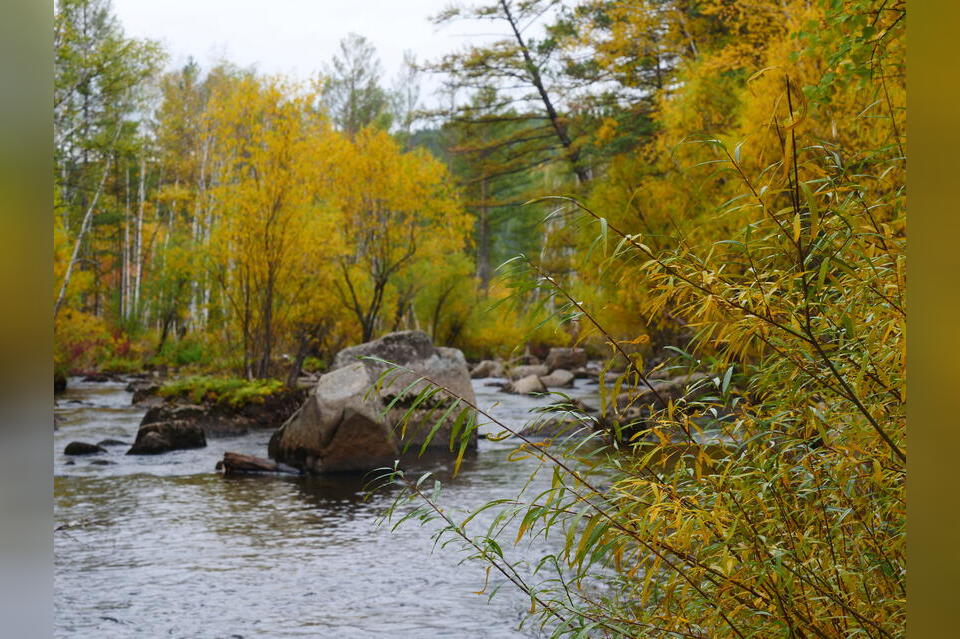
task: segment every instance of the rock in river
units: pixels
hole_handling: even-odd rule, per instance
[[[97,445],[102,447],[113,446],[126,446],[128,443],[117,439],[108,438],[98,442]]]
[[[571,372],[564,369],[557,369],[548,375],[540,377],[540,380],[545,387],[552,388],[565,388],[573,386],[573,382],[576,376]]]
[[[504,372],[503,365],[499,362],[492,360],[483,360],[476,365],[470,373],[471,378],[478,379],[476,378],[504,377]]]
[[[417,451],[427,438],[429,432],[456,400],[442,390],[414,409],[401,439],[394,427],[413,405],[415,397],[430,384],[418,378],[424,377],[472,403],[475,399],[465,359],[459,350],[434,346],[426,334],[417,330],[388,334],[380,339],[341,351],[335,359],[333,369],[321,377],[298,414],[274,433],[269,446],[269,455],[272,459],[309,472],[363,472],[390,464],[406,450]],[[465,417],[472,417],[473,410],[461,404],[448,413],[426,449],[449,450],[449,436],[459,414],[466,409]],[[371,356],[402,366],[406,369],[391,372],[380,388],[375,388],[380,377],[390,367],[378,361],[359,359]],[[468,440],[468,449],[476,449],[476,432]],[[392,403],[391,409],[384,414],[386,407]]]
[[[541,393],[547,391],[539,376],[535,374],[531,374],[508,384],[504,389],[506,392],[516,394],[528,394]]]
[[[545,364],[550,372],[560,369],[572,370],[586,365],[587,361],[587,354],[584,349],[576,348],[569,348],[555,347],[550,349]]]
[[[239,435],[254,429],[275,429],[284,423],[297,409],[305,395],[304,391],[297,389],[282,389],[270,395],[236,405],[226,402],[218,401],[206,402],[198,404],[190,403],[188,399],[177,397],[149,407],[141,422],[141,427],[153,423],[172,422],[188,422],[202,428],[206,435],[211,437]]]
[[[98,445],[82,442],[73,441],[73,442],[68,443],[64,450],[64,455],[86,455],[107,452],[105,449]]]
[[[207,445],[203,429],[199,426],[190,422],[178,421],[170,421],[147,424],[140,427],[135,442],[127,453],[129,455],[156,454],[182,449],[201,448]]]
[[[509,371],[509,377],[513,380],[518,380],[532,375],[539,376],[544,376],[548,374],[548,370],[546,366],[537,364],[538,365],[521,365],[512,367]]]

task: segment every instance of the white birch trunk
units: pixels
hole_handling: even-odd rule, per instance
[[[132,308],[135,319],[139,322],[140,316],[140,295],[142,276],[143,259],[142,252],[142,233],[145,202],[145,185],[146,163],[145,155],[141,155],[138,195],[139,200],[136,220],[134,242],[133,248],[134,254],[134,264],[135,272],[134,279]]]
[[[89,228],[93,213],[95,209],[105,184],[110,168],[112,161],[112,156],[108,154],[102,177],[90,205],[85,213],[64,277],[55,305],[54,312],[54,319],[55,321],[63,302],[72,274],[73,269],[76,263],[83,240]]]

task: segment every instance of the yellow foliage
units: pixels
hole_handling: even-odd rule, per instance
[[[421,285],[407,280],[413,266],[424,261],[442,268],[445,258],[463,249],[473,221],[463,208],[451,177],[443,164],[421,149],[405,152],[389,134],[373,126],[359,131],[352,141],[342,140],[340,145],[329,153],[335,158],[326,175],[332,199],[343,216],[339,231],[342,242],[336,255],[338,270],[334,283],[340,300],[355,316],[365,341],[384,329],[383,317],[396,313],[398,304],[408,303]],[[405,291],[396,289],[402,280]]]
[[[315,291],[328,289],[331,279],[332,257],[339,249],[337,230],[342,219],[329,190],[329,174],[343,141],[312,108],[316,98],[279,78],[244,77],[233,83],[224,83],[214,92],[207,116],[218,166],[217,185],[213,192],[217,205],[210,251],[216,274],[232,309],[232,326],[243,342],[245,366],[250,374],[267,375],[278,338],[292,321],[308,312],[319,313],[326,309],[317,307]]]

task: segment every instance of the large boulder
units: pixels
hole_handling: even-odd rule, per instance
[[[475,398],[465,360],[460,350],[434,346],[427,335],[419,330],[388,334],[380,339],[343,350],[335,358],[331,371],[320,378],[298,414],[280,428],[271,439],[268,452],[271,458],[309,472],[362,472],[389,465],[407,450],[418,452],[440,418],[445,417],[426,449],[448,451],[451,431],[465,405],[445,413],[456,401],[450,393],[474,404]],[[429,399],[413,406],[417,397],[431,382],[444,388]],[[473,431],[468,442],[468,449],[476,449],[477,436]],[[398,431],[395,426],[410,412],[406,426]],[[473,417],[473,410],[468,408],[465,417]],[[384,361],[404,367],[394,369]]]
[[[269,457],[298,469],[314,473],[337,472],[360,472],[391,464],[399,455],[399,442],[381,414],[383,405],[377,396],[368,392],[377,379],[363,363],[358,362],[323,375],[299,412],[272,435],[268,448]]]
[[[128,451],[126,455],[135,455],[158,454],[183,449],[201,448],[207,445],[203,428],[193,423],[185,421],[170,421],[146,424],[140,427],[134,443]]]
[[[587,362],[587,354],[584,349],[578,348],[555,347],[550,349],[545,362],[549,372],[559,369],[573,370],[585,366]]]

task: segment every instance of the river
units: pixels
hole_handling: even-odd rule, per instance
[[[451,550],[433,549],[434,526],[408,523],[393,531],[376,524],[392,497],[382,492],[364,500],[362,479],[350,475],[315,478],[261,476],[224,479],[212,470],[226,450],[265,456],[269,430],[238,437],[209,439],[207,448],[149,456],[125,456],[126,446],[111,447],[106,454],[69,458],[61,451],[73,439],[93,443],[110,437],[132,443],[145,410],[131,405],[123,383],[86,383],[72,378],[67,392],[57,397],[58,429],[54,432],[55,616],[56,637],[143,637],[214,638],[287,637],[496,638],[537,637],[535,627],[518,628],[530,601],[506,586],[492,599],[476,593],[484,583],[484,567]],[[507,461],[512,444],[481,439],[477,455],[465,461],[460,476],[444,483],[443,504],[452,509],[466,509],[496,498],[515,496],[534,468],[531,460]],[[485,384],[491,380],[473,380],[479,405],[503,422],[516,427],[529,418],[529,410],[547,400],[505,394]],[[507,551],[533,558],[557,540],[543,540]],[[569,395],[595,404],[596,388],[579,379]]]

